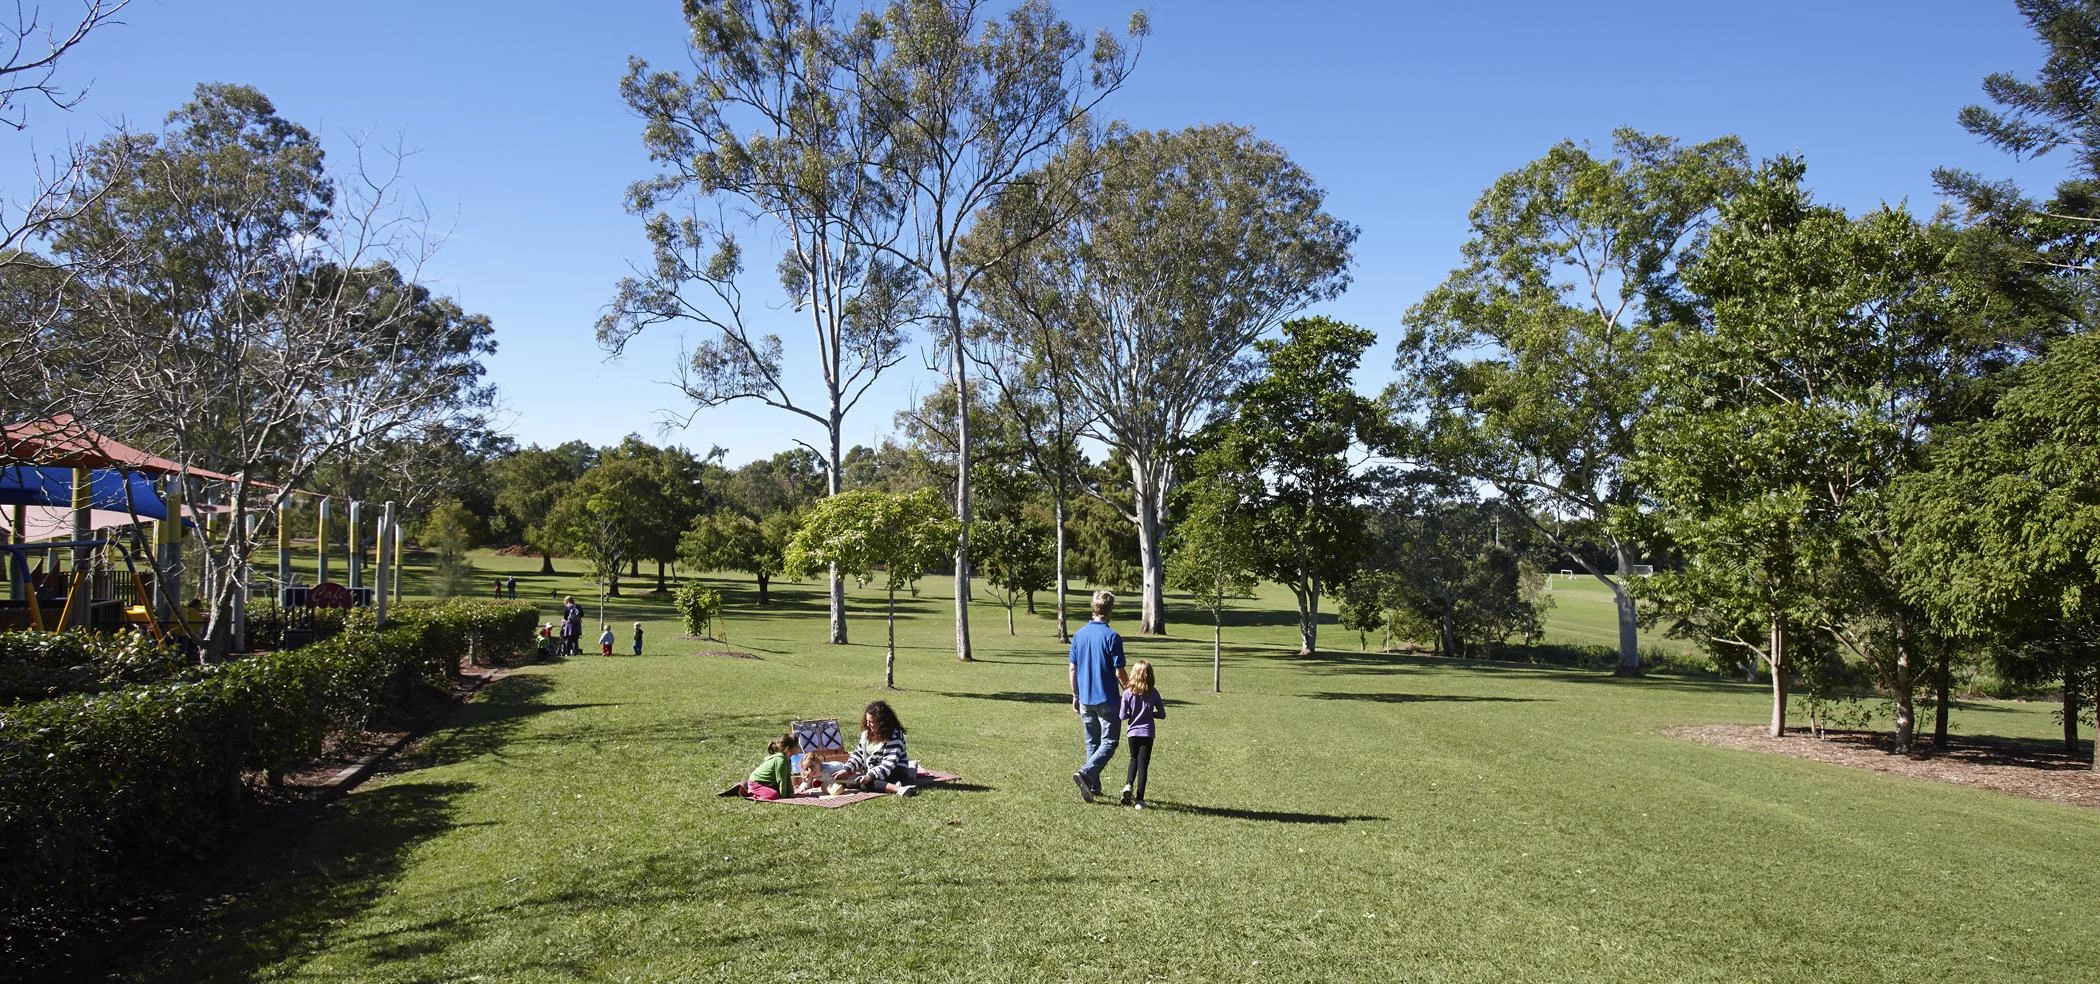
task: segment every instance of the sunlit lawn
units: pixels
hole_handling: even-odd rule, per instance
[[[1646,678],[1356,655],[1354,637],[1330,627],[1337,654],[1297,659],[1284,594],[1271,590],[1232,615],[1223,695],[1209,694],[1209,627],[1180,622],[1172,640],[1131,639],[1131,655],[1155,661],[1170,709],[1154,759],[1151,812],[1080,803],[1069,777],[1079,758],[1078,726],[1065,704],[1064,656],[1045,618],[1024,618],[1016,638],[990,603],[973,610],[979,662],[955,662],[946,578],[929,579],[900,631],[897,705],[915,756],[968,782],[834,811],[749,804],[713,795],[745,772],[791,717],[853,716],[882,693],[878,590],[854,593],[853,646],[826,646],[819,585],[778,584],[772,610],[754,610],[748,579],[721,579],[732,592],[727,644],[760,660],[695,655],[724,645],[682,640],[661,603],[630,597],[609,607],[616,625],[648,621],[647,655],[535,665],[491,687],[421,751],[427,767],[372,783],[344,799],[258,882],[151,956],[137,979],[369,981],[993,980],[1870,981],[2089,979],[2100,926],[2091,916],[2100,815],[2052,804],[1675,741],[1657,732],[1675,723],[1760,721],[1763,690],[1720,680]],[[1962,705],[1957,730],[2040,738],[2055,733],[2045,709],[2013,704]],[[519,570],[521,598],[585,590],[576,577],[540,579],[535,558],[481,558],[481,566]]]

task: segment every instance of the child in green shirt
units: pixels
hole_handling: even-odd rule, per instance
[[[742,785],[741,794],[747,798],[758,800],[773,800],[792,795],[794,778],[788,761],[799,751],[799,742],[791,731],[769,743],[767,756]]]

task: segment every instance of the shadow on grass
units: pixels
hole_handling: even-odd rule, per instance
[[[456,827],[453,802],[473,787],[470,783],[400,783],[357,791],[339,801],[287,857],[253,857],[220,898],[232,901],[202,912],[153,948],[154,957],[138,966],[137,981],[251,980],[273,965],[295,963],[330,946],[330,928],[361,913],[384,898],[417,845]]]
[[[1069,708],[1073,698],[1069,693],[1005,691],[974,693],[928,691],[933,695],[954,698],[1051,705]],[[1170,698],[1163,701],[1168,706],[1187,706],[1188,702]]]
[[[1445,694],[1426,694],[1383,692],[1365,693],[1337,692],[1318,692],[1304,695],[1308,698],[1322,700],[1343,700],[1388,703],[1449,702],[1486,702],[1509,703],[1551,701],[1546,698],[1530,698],[1494,696]]]
[[[1270,811],[1206,806],[1155,800],[1147,803],[1147,808],[1226,819],[1245,820],[1292,824],[1335,825],[1353,822],[1385,822],[1391,818],[1372,815],[1325,814],[1283,811]]]
[[[923,796],[929,793],[952,791],[966,793],[989,792],[997,792],[997,787],[961,781],[944,782],[923,784],[918,789],[918,795]]]

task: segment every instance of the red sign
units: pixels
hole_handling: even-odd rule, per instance
[[[314,607],[337,608],[352,608],[354,603],[352,592],[344,585],[334,582],[323,582],[313,586],[309,593],[309,604]]]

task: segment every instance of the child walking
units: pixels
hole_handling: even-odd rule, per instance
[[[601,648],[601,655],[610,657],[615,637],[612,629],[608,624],[603,627],[599,640]]]
[[[1121,698],[1119,713],[1127,727],[1126,741],[1129,751],[1127,774],[1121,797],[1122,804],[1144,809],[1149,761],[1155,738],[1155,721],[1166,716],[1166,708],[1154,683],[1153,670],[1148,661],[1137,659],[1130,668],[1126,687]]]
[[[637,621],[633,624],[632,643],[633,655],[638,657],[642,655],[643,645],[643,627],[641,621]]]
[[[794,778],[788,761],[799,751],[799,741],[793,733],[789,731],[768,744],[768,755],[741,785],[740,794],[747,798],[757,800],[775,800],[793,794]]]

